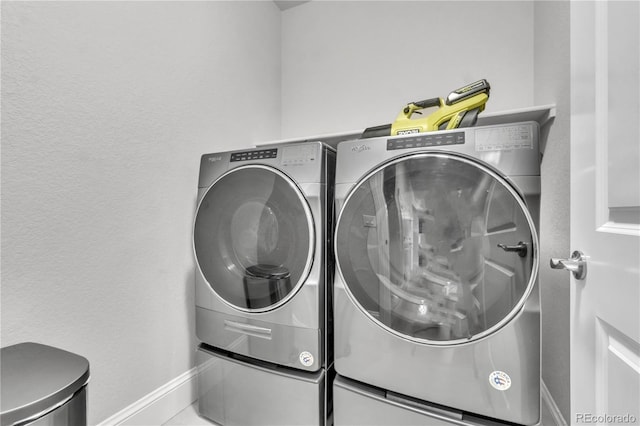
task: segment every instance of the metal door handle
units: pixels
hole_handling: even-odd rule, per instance
[[[527,253],[527,244],[524,242],[520,241],[515,245],[497,244],[498,247],[502,249],[506,252],[517,252],[517,254],[521,257],[526,257]]]
[[[573,273],[574,278],[578,280],[582,280],[586,278],[587,272],[587,257],[580,251],[573,251],[571,258],[567,259],[551,258],[550,261],[550,265],[552,269],[565,269]]]

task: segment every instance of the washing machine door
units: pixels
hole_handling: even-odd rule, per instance
[[[397,158],[375,169],[356,184],[345,200],[338,219],[335,239],[336,261],[348,293],[352,300],[370,319],[389,331],[407,339],[427,344],[442,345],[460,344],[484,337],[496,331],[518,313],[534,286],[538,267],[537,240],[534,224],[521,195],[508,181],[492,168],[477,160],[458,155],[439,152],[426,152]]]
[[[223,301],[238,310],[261,312],[276,308],[287,302],[298,290],[308,275],[313,261],[314,239],[313,219],[307,202],[298,186],[285,174],[271,167],[260,165],[248,165],[233,169],[220,177],[209,187],[198,206],[195,220],[193,237],[196,260],[201,273],[212,289]]]

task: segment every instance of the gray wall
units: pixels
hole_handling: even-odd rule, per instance
[[[564,418],[570,419],[570,370],[569,361],[570,339],[569,333],[570,275],[565,271],[552,270],[548,267],[549,257],[567,258],[570,254],[569,240],[570,216],[569,206],[570,190],[570,55],[569,12],[570,6],[568,1],[537,1],[535,5],[535,48],[534,52],[535,62],[534,99],[537,104],[556,103],[556,117],[550,129],[542,163],[541,223],[540,227],[541,253],[541,267],[540,276],[542,303],[542,376]]]
[[[533,105],[534,101],[534,27],[532,2],[433,1],[313,1],[283,12],[282,25],[282,132],[284,137],[297,137],[353,130],[391,122],[408,102],[440,96],[445,98],[450,91],[484,77],[493,85],[486,112],[501,111]]]
[[[96,424],[192,368],[195,348],[193,285],[194,264],[190,237],[197,190],[199,159],[202,153],[252,145],[264,138],[278,138],[280,117],[280,12],[273,2],[2,2],[2,11],[2,273],[1,334],[3,346],[34,340],[78,353],[90,359],[89,424]]]

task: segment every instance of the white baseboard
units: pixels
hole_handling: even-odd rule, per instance
[[[542,402],[546,407],[547,412],[551,415],[555,426],[567,426],[567,424],[552,396],[545,384],[541,379],[541,396]]]
[[[162,425],[194,402],[197,398],[197,368],[194,368],[184,373],[115,414],[102,422],[97,426],[117,426]]]

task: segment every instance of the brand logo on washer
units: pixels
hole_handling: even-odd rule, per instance
[[[314,364],[314,359],[313,355],[309,352],[308,351],[304,351],[300,353],[299,358],[299,359],[303,366],[308,367],[309,367]]]
[[[210,156],[212,157],[208,157],[208,161],[211,162],[213,162],[222,160],[222,157],[220,156]]]
[[[507,373],[500,371],[493,371],[489,376],[489,381],[493,388],[501,391],[505,391],[510,388],[511,384],[511,379]]]
[[[362,144],[360,145],[355,146],[350,149],[354,152],[358,153],[372,149],[368,145]]]

